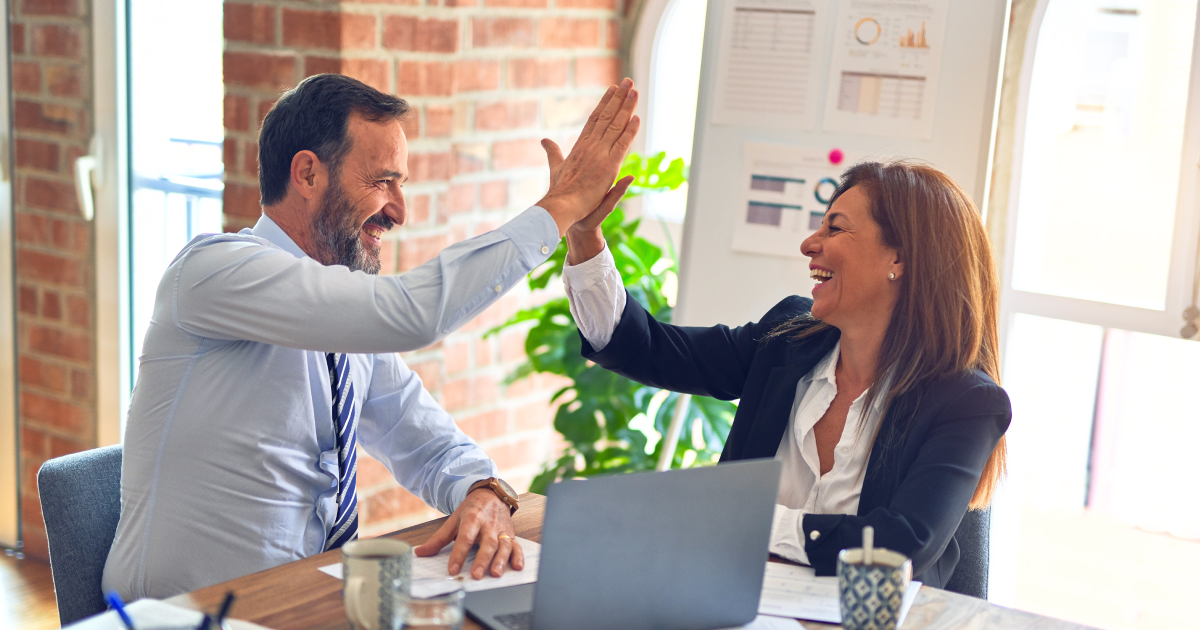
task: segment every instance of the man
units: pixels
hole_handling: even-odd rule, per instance
[[[418,554],[431,555],[454,540],[448,571],[458,573],[471,546],[480,546],[471,576],[524,567],[510,517],[516,505],[510,487],[496,479],[496,465],[454,424],[395,353],[430,345],[473,318],[549,256],[566,230],[582,218],[615,205],[632,178],[611,185],[639,125],[632,81],[609,89],[566,160],[552,141],[543,140],[551,168],[551,184],[544,199],[499,229],[450,247],[426,264],[400,276],[378,277],[381,234],[407,219],[401,186],[407,178],[407,143],[399,121],[409,112],[406,102],[340,75],[317,75],[282,96],[263,122],[259,150],[262,215],[255,227],[236,234],[200,236],[180,251],[160,282],[125,432],[121,518],[105,568],[103,585],[126,598],[168,597],[339,547],[358,534],[355,445],[359,444],[385,465],[403,486],[451,517]]]

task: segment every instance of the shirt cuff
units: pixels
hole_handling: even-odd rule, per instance
[[[533,206],[499,227],[497,230],[513,241],[526,264],[532,269],[546,261],[557,248],[561,239],[557,225],[546,210],[538,206]]]
[[[565,260],[562,274],[564,283],[568,291],[585,292],[592,288],[596,283],[601,281],[610,273],[618,273],[615,266],[615,260],[606,242],[605,241],[602,251],[588,260],[574,266]]]
[[[465,499],[471,485],[477,482],[491,477],[493,475],[470,475],[462,478],[453,484],[450,491],[450,496],[453,507],[452,511],[457,509]]]
[[[802,524],[806,511],[797,509],[792,509],[776,504],[774,514],[769,549],[771,553],[808,566],[809,562],[805,548]]]
[[[582,334],[595,351],[599,351],[608,345],[624,311],[627,295],[610,249],[606,243],[601,252],[592,258],[577,265],[570,265],[565,262],[562,276],[568,299],[570,312]]]

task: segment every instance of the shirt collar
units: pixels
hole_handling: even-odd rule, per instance
[[[809,372],[803,376],[801,380],[809,382],[824,379],[835,384],[835,376],[838,359],[840,355],[840,339],[826,356]]]
[[[253,228],[244,229],[239,233],[252,235],[266,240],[299,258],[309,257],[287,234],[282,228],[264,213]]]

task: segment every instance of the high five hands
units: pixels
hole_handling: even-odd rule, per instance
[[[541,143],[547,154],[550,170],[549,192],[536,204],[549,212],[559,228],[560,235],[566,235],[571,244],[569,230],[590,233],[596,231],[627,190],[634,178],[628,176],[613,184],[640,126],[640,119],[633,114],[639,97],[631,79],[626,78],[617,86],[611,86],[590,116],[577,141],[565,159],[557,143],[545,138]]]

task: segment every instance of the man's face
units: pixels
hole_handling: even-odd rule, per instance
[[[320,207],[312,220],[312,231],[318,251],[314,258],[327,265],[337,264],[374,274],[380,270],[381,236],[397,224],[403,224],[406,219],[406,208],[400,185],[408,179],[407,160],[407,143],[399,121],[369,122],[357,114],[351,114],[348,127],[352,147],[342,159],[338,171],[331,174],[331,180],[322,197]]]

